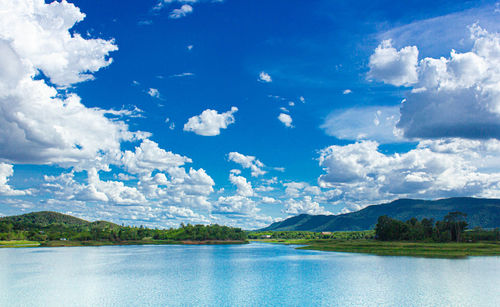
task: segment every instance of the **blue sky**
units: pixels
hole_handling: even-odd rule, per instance
[[[103,219],[129,224],[168,227],[184,222],[230,224],[252,229],[295,214],[336,214],[358,210],[366,206],[404,197],[428,199],[455,196],[500,197],[500,162],[495,161],[500,151],[500,70],[499,5],[493,1],[309,1],[169,0],[112,2],[22,0],[19,5],[1,4],[0,32],[0,112],[0,214],[7,215],[40,210],[55,210],[90,219]]]

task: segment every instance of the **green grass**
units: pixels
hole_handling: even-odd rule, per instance
[[[298,248],[299,249],[359,253],[365,253],[379,255],[402,256],[434,257],[443,258],[454,258],[472,256],[500,256],[500,242],[462,243],[435,243],[413,242],[386,242],[371,240],[258,240],[263,242],[306,245]]]
[[[41,244],[40,243],[36,241],[18,240],[10,240],[6,241],[0,241],[0,248],[5,247],[33,247],[38,246]]]

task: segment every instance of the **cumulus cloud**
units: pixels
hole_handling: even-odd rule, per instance
[[[3,1],[0,7],[0,37],[4,40],[4,44],[8,44],[17,57],[21,59],[29,60],[28,68],[31,74],[35,73],[37,69],[41,70],[53,83],[64,87],[93,78],[92,73],[110,64],[112,60],[107,58],[109,53],[118,49],[113,40],[91,39],[84,39],[77,33],[71,33],[67,31],[85,18],[85,14],[81,13],[79,9],[72,4],[65,1],[46,4],[44,0]]]
[[[374,54],[370,56],[368,78],[375,79],[398,86],[408,86],[416,83],[418,77],[417,73],[418,51],[417,47],[413,46],[408,46],[401,49],[399,51],[392,46],[391,40],[384,40],[375,50]]]
[[[256,202],[249,198],[244,196],[238,195],[230,196],[225,197],[221,196],[217,201],[217,211],[214,213],[236,216],[241,216],[248,215],[254,217],[261,210],[257,206]]]
[[[321,127],[328,135],[333,136],[339,139],[358,140],[374,140],[385,143],[395,142],[403,140],[401,131],[396,128],[400,115],[400,106],[391,107],[383,106],[369,106],[371,107],[355,108],[333,112],[327,116]]]
[[[234,113],[238,111],[238,107],[232,107],[231,110],[224,113],[219,113],[215,110],[208,109],[202,112],[200,115],[191,117],[188,121],[184,126],[184,131],[190,131],[203,136],[214,136],[219,135],[221,129],[226,129],[228,125],[235,123]]]
[[[416,148],[401,154],[385,154],[379,151],[377,142],[371,141],[365,141],[343,146],[331,146],[324,149],[320,152],[319,164],[325,172],[318,180],[321,187],[336,190],[333,196],[337,201],[365,203],[388,200],[405,197],[416,198],[433,198],[457,196],[499,197],[500,162],[495,158],[500,152],[500,141],[495,140],[483,141],[476,141],[461,139],[447,139],[437,141],[429,140],[420,142]]]
[[[285,202],[285,206],[283,210],[284,213],[296,215],[299,214],[325,215],[331,215],[332,213],[326,210],[322,207],[309,196],[305,196],[300,200],[290,199]]]
[[[265,197],[262,197],[261,201],[262,203],[271,204],[275,204],[280,203],[279,200],[276,199],[271,197],[263,196]]]
[[[193,8],[192,6],[188,4],[183,4],[179,9],[175,9],[171,11],[170,15],[169,13],[169,18],[174,19],[178,19],[184,17],[193,12]]]
[[[294,198],[298,198],[305,195],[316,195],[316,196],[321,194],[321,192],[320,188],[316,186],[312,186],[309,184],[305,182],[295,182],[291,181],[293,182],[282,183],[285,188],[285,192],[287,196]]]
[[[284,113],[280,113],[278,117],[278,120],[283,123],[286,127],[291,128],[293,128],[292,121],[292,119],[290,115]]]
[[[158,170],[163,171],[177,168],[184,165],[186,163],[191,163],[192,159],[165,150],[159,147],[157,143],[150,140],[144,140],[139,146],[135,148],[135,151],[126,150],[123,154],[121,161],[124,167],[132,174],[150,173],[154,170]]]
[[[348,95],[348,94],[352,93],[352,90],[348,89],[345,89],[343,92],[344,95]]]
[[[261,72],[260,72],[259,76],[258,81],[265,83],[269,83],[273,81],[272,80],[271,76],[267,73],[263,71]]]
[[[121,141],[132,141],[149,136],[144,133],[131,133],[124,122],[110,119],[105,115],[114,115],[110,111],[85,107],[77,95],[70,93],[61,96],[55,87],[35,78],[40,70],[52,83],[64,87],[92,78],[92,73],[110,64],[112,60],[107,58],[108,54],[118,48],[112,40],[84,39],[76,33],[70,33],[70,28],[85,17],[75,5],[64,2],[55,2],[48,4],[41,0],[25,0],[17,3],[3,1],[0,5],[0,130],[9,132],[0,135],[0,159],[13,163],[55,163],[68,166],[85,164],[90,162],[106,164],[107,160],[119,154]]]
[[[416,47],[406,47],[397,52],[388,42],[383,42],[376,50],[370,59],[370,68],[369,77],[397,86],[413,86],[401,108],[401,115],[397,127],[403,130],[405,136],[409,138],[426,138],[459,137],[475,139],[500,138],[500,65],[500,35],[496,33],[489,33],[477,25],[472,25],[470,30],[473,46],[471,51],[462,53],[452,50],[449,57],[433,58],[428,57],[417,61],[418,52]]]
[[[244,168],[248,168],[251,169],[251,174],[253,177],[257,177],[266,173],[267,172],[262,169],[265,165],[254,156],[249,156],[236,152],[229,152],[228,157],[229,161],[232,161],[239,164]]]
[[[230,173],[229,179],[231,183],[237,187],[237,194],[241,196],[249,197],[254,195],[254,192],[251,183],[247,181],[245,177],[241,176],[238,176],[232,173]]]
[[[56,198],[63,200],[72,200],[88,202],[110,202],[119,205],[130,205],[144,203],[146,199],[143,194],[139,192],[136,188],[126,186],[120,181],[100,181],[97,169],[92,169],[88,171],[88,181],[86,185],[75,181],[73,172],[63,173],[58,176],[45,176],[44,178],[46,183],[43,186],[44,189],[53,193]]]
[[[122,157],[122,165],[128,172],[139,176],[138,188],[147,198],[161,200],[169,205],[174,204],[197,208],[210,209],[211,207],[208,197],[213,191],[214,181],[203,168],[197,170],[190,168],[188,172],[182,167],[187,163],[192,163],[191,159],[165,150],[159,147],[157,143],[149,140],[145,140],[133,151],[125,151]],[[157,171],[166,172],[153,175],[153,173]]]

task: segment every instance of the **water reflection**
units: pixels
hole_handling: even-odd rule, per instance
[[[289,246],[253,243],[248,245],[218,246],[130,246],[0,249],[0,306],[117,306],[128,305],[177,306],[195,305],[212,306],[383,306],[435,306],[439,305],[470,306],[495,306],[500,300],[500,257],[473,257],[465,259],[433,259],[402,257],[388,257],[368,255],[297,250]]]

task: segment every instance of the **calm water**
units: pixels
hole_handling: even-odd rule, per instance
[[[475,257],[457,260],[375,256],[369,255],[296,250],[289,246],[255,243],[247,245],[218,246],[133,246],[0,249],[0,306],[193,306],[430,306],[500,306],[500,257]]]

